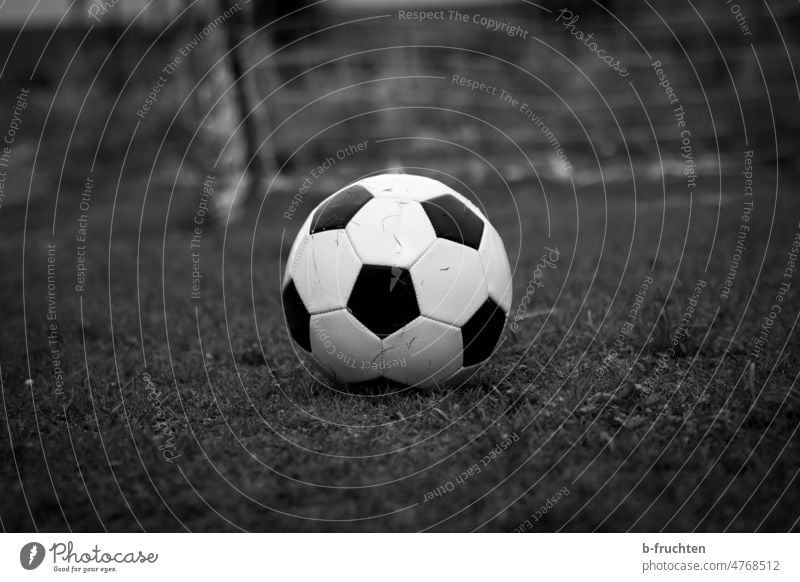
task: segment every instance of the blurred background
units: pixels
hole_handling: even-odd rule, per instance
[[[791,0],[762,3],[752,0],[737,2],[735,11],[713,0],[652,7],[646,3],[623,0],[526,3],[522,1],[481,2],[332,0],[320,2],[264,2],[236,3],[127,0],[121,2],[40,0],[33,8],[23,0],[6,1],[0,19],[3,94],[9,108],[20,85],[34,88],[26,134],[36,136],[47,119],[45,134],[53,149],[41,154],[60,161],[88,154],[115,157],[140,121],[129,162],[150,167],[152,151],[139,151],[154,134],[170,145],[162,177],[172,183],[170,156],[178,151],[194,169],[221,154],[231,164],[243,165],[257,146],[256,177],[263,181],[279,167],[289,175],[327,155],[330,144],[354,140],[398,137],[405,133],[451,141],[477,150],[510,181],[527,178],[531,171],[517,145],[533,160],[537,175],[547,179],[568,179],[546,139],[507,102],[452,85],[449,77],[455,73],[511,92],[542,116],[567,151],[578,185],[612,181],[633,179],[628,155],[640,165],[636,178],[659,181],[663,173],[681,175],[680,144],[665,95],[650,64],[661,61],[690,123],[697,166],[704,175],[723,172],[740,158],[746,136],[751,146],[769,145],[778,137],[783,158],[795,158],[799,116],[796,98],[796,79],[788,61],[793,39],[782,37],[774,23],[789,31],[800,22],[800,9]],[[419,140],[413,144],[390,141],[371,150],[388,164],[424,160],[435,150],[441,169],[481,179],[492,172],[485,162],[439,142]],[[418,22],[398,18],[398,11],[461,8],[522,27],[528,40],[492,31],[471,21],[455,27],[449,19]],[[631,72],[624,80],[555,21],[562,7],[581,17],[576,29],[593,34],[599,45]],[[135,115],[162,70],[199,32],[201,39],[172,75],[145,121]],[[207,35],[201,31],[232,6],[235,14],[218,22]],[[774,148],[763,147],[761,161],[775,156]],[[250,123],[243,124],[239,104],[248,108]],[[74,136],[69,151],[58,137]],[[765,81],[773,110],[766,105]],[[770,113],[781,120],[773,129]],[[48,186],[35,183],[34,193]],[[491,129],[473,117],[491,122]],[[185,140],[195,138],[187,152]],[[242,76],[234,88],[229,81]]]

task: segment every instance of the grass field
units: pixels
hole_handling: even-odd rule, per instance
[[[573,181],[548,170],[549,147],[490,99],[466,97],[437,81],[417,81],[424,93],[358,89],[356,98],[416,106],[429,100],[466,108],[531,141],[529,152],[542,178],[533,176],[520,156],[477,121],[400,109],[332,127],[287,166],[287,180],[262,200],[251,201],[236,224],[206,221],[199,232],[200,299],[192,299],[192,235],[204,178],[223,174],[208,162],[218,152],[180,127],[166,129],[170,114],[134,126],[142,84],[111,115],[112,132],[100,139],[104,118],[90,115],[93,101],[106,113],[109,95],[93,94],[84,113],[66,108],[44,122],[51,95],[35,88],[26,128],[14,148],[6,204],[0,208],[0,376],[3,409],[0,421],[0,525],[5,530],[507,531],[796,530],[800,513],[798,473],[800,415],[797,276],[786,278],[788,254],[800,227],[797,162],[779,157],[768,139],[753,138],[755,203],[742,257],[728,298],[721,296],[736,246],[744,209],[743,148],[735,138],[723,138],[721,164],[702,165],[694,191],[679,171],[661,172],[656,151],[674,162],[680,145],[661,102],[648,103],[648,111],[665,126],[653,140],[643,116],[625,109],[623,135],[636,144],[629,164],[617,134],[609,130],[581,147],[573,138]],[[545,271],[518,331],[507,328],[496,353],[470,381],[456,390],[351,393],[331,390],[308,376],[289,343],[280,306],[280,277],[287,250],[303,219],[325,194],[365,174],[397,164],[443,179],[481,204],[505,241],[514,271],[514,311],[524,295],[545,247],[559,249],[557,266]],[[295,191],[325,154],[366,139],[369,154],[337,164],[316,183],[291,221],[283,217]],[[284,130],[295,145],[315,134],[320,118],[344,119],[350,110],[310,108]],[[79,230],[86,227],[86,288],[77,293]],[[698,161],[715,161],[714,138],[697,129]],[[410,59],[378,73],[425,72],[427,60]],[[472,74],[497,75],[524,94],[528,81],[476,66]],[[296,84],[287,100],[318,98],[320,87]],[[55,385],[52,348],[59,347],[64,389]],[[89,175],[93,183],[88,211],[79,206]],[[774,120],[762,112],[761,136],[774,134]],[[48,281],[48,244],[55,244],[53,279]],[[460,144],[474,146],[486,159],[466,153]],[[638,315],[630,319],[638,292],[643,297]],[[765,339],[760,357],[751,356],[760,338]],[[781,313],[768,317],[780,294]],[[604,127],[600,115],[590,116],[595,128]]]

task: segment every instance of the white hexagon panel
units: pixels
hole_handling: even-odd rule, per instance
[[[428,177],[408,174],[384,174],[366,178],[360,181],[360,184],[367,188],[375,198],[401,198],[421,202],[443,195],[452,195],[468,203],[477,211],[476,207],[463,196],[442,182]]]
[[[436,239],[436,234],[422,207],[418,202],[402,199],[391,198],[379,199],[375,198],[366,203],[348,222],[346,231],[358,256],[364,264],[406,268],[410,267]]]
[[[416,201],[423,201],[442,194],[451,193],[451,189],[442,183],[438,181],[422,176],[403,174],[384,174],[366,178],[360,182],[377,198],[401,198]]]
[[[284,287],[288,283],[291,276],[293,275],[298,253],[310,241],[309,230],[311,221],[313,217],[313,213],[306,218],[299,231],[291,248],[287,259],[284,279],[283,284]]]
[[[319,232],[308,237],[308,242],[301,246],[296,258],[294,268],[291,276],[306,307],[311,314],[343,308],[346,304],[360,269],[361,264],[344,230],[339,229]]]
[[[486,223],[480,246],[478,250],[485,273],[489,295],[506,313],[510,312],[512,296],[512,275],[506,252],[500,236],[490,224]]]
[[[489,297],[483,267],[478,252],[473,248],[445,239],[439,239],[411,269],[411,273],[421,314],[441,322],[457,326],[465,324],[476,311]]]
[[[310,316],[310,340],[311,352],[323,365],[327,372],[340,382],[345,384],[366,381],[379,378],[383,367],[383,347],[380,340],[362,324],[346,309]]]
[[[384,354],[384,366],[383,375],[387,378],[406,385],[420,387],[430,387],[444,382],[462,367],[462,342],[460,329],[425,317],[418,317],[412,322],[383,340]]]

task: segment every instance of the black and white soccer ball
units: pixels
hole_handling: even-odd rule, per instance
[[[329,196],[312,212],[300,230],[290,252],[283,282],[282,301],[291,338],[327,376],[344,386],[384,378],[409,386],[426,387],[454,382],[469,375],[491,355],[504,328],[512,300],[511,275],[508,258],[499,234],[475,205],[445,184],[426,177],[403,174],[384,174],[363,179]]]

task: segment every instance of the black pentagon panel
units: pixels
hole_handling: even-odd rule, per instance
[[[445,194],[422,202],[423,207],[432,224],[437,236],[455,242],[478,249],[482,238],[484,223],[464,202],[449,194]]]
[[[310,333],[310,315],[299,294],[293,281],[290,281],[283,292],[283,305],[287,323],[292,337],[300,346],[308,352],[311,352]]]
[[[353,185],[335,195],[316,210],[310,229],[310,234],[325,231],[345,228],[350,219],[374,196],[364,187],[357,185]]]
[[[492,299],[488,299],[476,312],[462,328],[462,339],[464,347],[463,362],[464,367],[479,363],[487,359],[491,354],[499,339],[505,325],[506,315],[500,306],[495,303]]]
[[[420,315],[415,291],[411,275],[408,270],[397,267],[363,265],[353,287],[347,306],[351,313],[363,324],[380,338],[385,338],[400,329]]]

